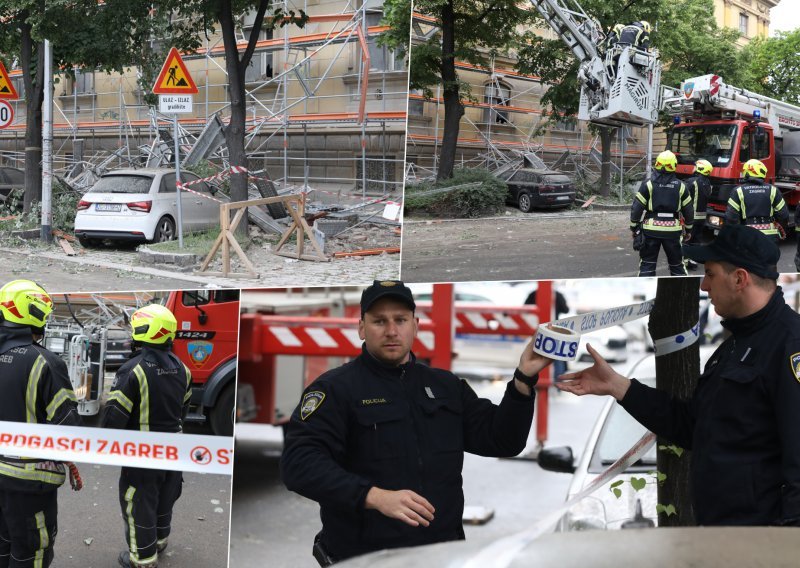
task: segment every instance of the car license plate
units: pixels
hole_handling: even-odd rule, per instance
[[[121,204],[112,204],[98,203],[94,205],[96,211],[105,212],[121,212],[122,208]]]
[[[570,198],[570,196],[566,195],[562,195],[564,196],[559,196],[555,199],[561,201],[565,200],[569,200]]]

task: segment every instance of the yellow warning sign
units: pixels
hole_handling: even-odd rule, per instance
[[[175,47],[172,47],[167,57],[153,88],[153,94],[194,94],[198,93],[198,89],[187,69],[179,53]]]
[[[0,99],[11,99],[13,100],[18,99],[18,94],[12,82],[2,61],[0,61]]]

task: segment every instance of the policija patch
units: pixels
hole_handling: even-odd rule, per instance
[[[325,393],[318,391],[310,391],[303,398],[300,410],[300,415],[302,420],[305,421],[312,413],[318,409],[321,405],[325,398]]]
[[[790,358],[790,362],[794,376],[800,383],[800,352],[793,354]]]

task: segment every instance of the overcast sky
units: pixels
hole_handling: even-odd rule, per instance
[[[770,35],[773,35],[775,31],[789,31],[800,28],[800,0],[782,0],[779,4],[770,11]]]

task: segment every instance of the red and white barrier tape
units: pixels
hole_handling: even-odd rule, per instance
[[[8,422],[0,422],[0,455],[16,456],[68,462],[84,462],[96,464],[228,475],[233,475],[233,437],[136,431],[55,425]]]

